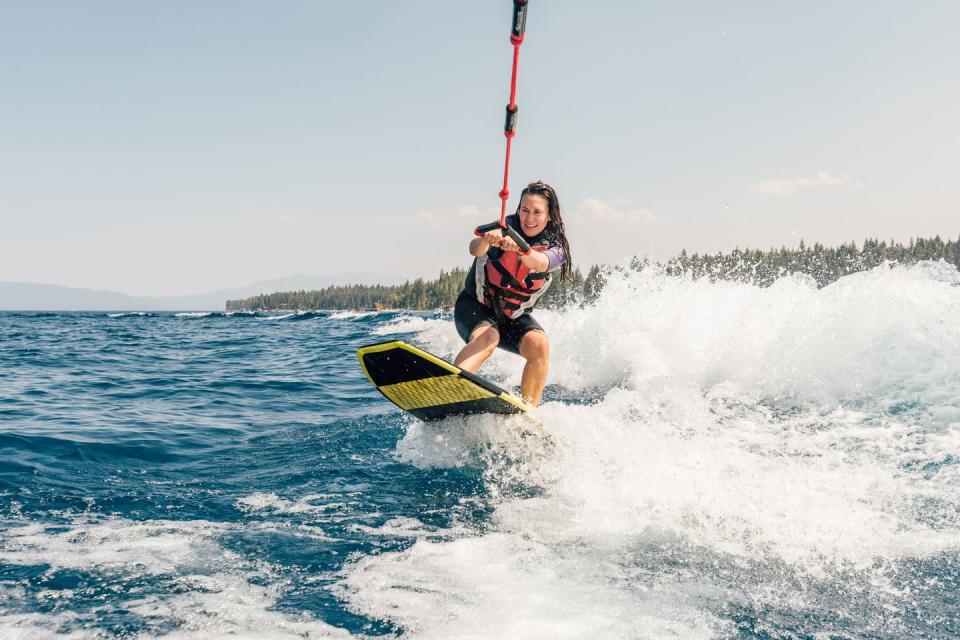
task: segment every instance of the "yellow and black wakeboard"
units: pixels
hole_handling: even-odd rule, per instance
[[[399,407],[424,421],[438,420],[455,415],[486,413],[507,414],[524,413],[530,409],[529,405],[498,386],[427,352],[400,341],[392,341],[360,347],[357,353],[360,364],[367,376],[383,395]]]

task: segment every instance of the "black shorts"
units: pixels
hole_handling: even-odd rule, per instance
[[[496,328],[500,336],[499,347],[516,354],[520,353],[519,348],[523,335],[532,330],[543,330],[542,326],[527,312],[515,319],[505,318],[502,322],[498,322],[493,309],[483,304],[468,292],[462,291],[456,301],[454,313],[455,326],[460,336],[465,342],[469,342],[470,335],[479,324],[486,323]]]

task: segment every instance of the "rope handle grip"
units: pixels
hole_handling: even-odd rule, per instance
[[[518,245],[521,254],[528,255],[531,250],[529,243],[514,229],[508,225],[503,225],[498,221],[487,224],[478,226],[475,230],[475,235],[481,237],[488,232],[499,228]]]
[[[512,25],[510,40],[512,44],[519,45],[523,42],[525,34],[527,10],[527,0],[514,0],[514,7]]]

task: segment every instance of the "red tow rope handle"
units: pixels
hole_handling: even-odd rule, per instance
[[[499,223],[493,223],[479,227],[475,230],[476,236],[481,236],[486,232],[499,227],[516,242],[524,255],[529,254],[530,250],[529,244],[513,229],[506,224],[507,202],[509,198],[509,175],[512,141],[516,134],[518,107],[516,103],[517,83],[520,48],[524,40],[525,34],[528,0],[513,0],[514,4],[512,26],[510,41],[514,48],[509,103],[506,108],[506,116],[504,130],[506,141],[506,148],[503,186],[499,194],[501,201],[501,213]]]
[[[529,255],[531,251],[530,245],[514,228],[496,221],[494,222],[477,227],[474,234],[479,237],[492,230],[500,229],[518,245],[519,251],[522,255]]]

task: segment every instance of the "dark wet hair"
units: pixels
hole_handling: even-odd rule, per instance
[[[560,271],[560,279],[572,281],[572,261],[569,243],[567,239],[559,201],[556,191],[549,185],[540,180],[530,183],[524,188],[521,194],[521,202],[516,209],[516,215],[519,216],[523,196],[530,194],[543,196],[548,203],[549,220],[546,227],[546,232],[563,248],[565,259]]]

